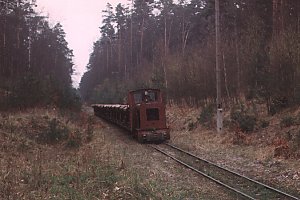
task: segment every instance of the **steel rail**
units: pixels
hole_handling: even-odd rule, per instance
[[[213,166],[228,172],[235,175],[239,177],[241,177],[249,181],[257,184],[264,187],[270,189],[268,190],[274,191],[280,194],[296,200],[299,200],[299,198],[289,194],[280,190],[265,184],[250,178],[238,173],[231,170],[223,167],[205,159],[199,157],[193,154],[173,145],[168,143],[164,143],[164,145],[168,146],[182,152],[195,158],[205,162]]]
[[[169,157],[175,161],[192,170],[215,182],[216,183],[239,194],[242,195],[242,196],[252,200],[254,200],[256,199],[252,197],[226,184],[210,176],[187,164],[171,155],[158,148],[151,145],[147,145],[150,146],[152,148],[153,148],[163,154]]]

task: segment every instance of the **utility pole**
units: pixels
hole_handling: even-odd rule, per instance
[[[219,0],[215,0],[215,21],[216,41],[216,79],[217,99],[217,131],[218,133],[222,133],[223,129],[223,118],[222,114],[223,110],[222,111],[221,88],[221,79],[220,60],[221,56],[220,49],[220,9]]]

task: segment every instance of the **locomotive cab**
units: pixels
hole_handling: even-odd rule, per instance
[[[128,103],[130,108],[131,130],[133,132],[140,142],[157,141],[162,141],[170,139],[170,135],[169,130],[166,124],[166,113],[161,92],[157,89],[140,89],[142,90],[131,91],[128,95]]]

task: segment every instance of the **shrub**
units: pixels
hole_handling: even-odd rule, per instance
[[[242,115],[242,119],[241,117],[238,121],[240,127],[243,132],[252,132],[254,129],[256,122],[256,117],[248,115],[244,114],[246,115]]]
[[[74,111],[80,111],[81,109],[82,103],[79,95],[77,90],[73,88],[67,87],[62,91],[61,92],[59,100],[58,105],[61,109],[70,109]]]
[[[93,123],[93,119],[90,115],[88,118],[87,125],[87,140],[88,142],[92,140],[94,131]]]
[[[193,130],[197,127],[197,123],[196,122],[192,122],[192,121],[188,123],[188,131],[192,131]]]
[[[296,157],[299,157],[300,155],[300,131],[298,130],[292,137],[291,141],[292,140],[291,148],[292,146],[291,150],[295,153],[299,155]]]
[[[40,142],[49,143],[56,143],[61,140],[66,139],[69,133],[69,131],[66,127],[59,123],[59,121],[55,118],[48,122],[48,126],[46,130],[38,137],[38,139]]]
[[[298,113],[299,114],[295,117],[294,121],[296,126],[297,125],[300,125],[300,113]]]
[[[256,123],[256,116],[249,114],[244,108],[242,104],[240,109],[235,109],[237,108],[232,109],[230,115],[232,120],[237,123],[242,132],[251,132],[254,130]]]
[[[21,79],[20,79],[14,83],[13,88],[10,95],[9,96],[9,101],[10,107],[17,107],[21,108],[30,107],[37,105],[44,101],[45,101],[45,95],[46,91],[44,91],[42,87],[42,83],[40,79],[31,74],[27,74]]]
[[[285,127],[289,127],[295,124],[295,119],[291,116],[286,116],[282,118],[280,124],[280,125],[282,128]]]
[[[66,144],[67,147],[72,148],[77,148],[81,145],[82,139],[82,138],[81,134],[79,130],[78,130],[74,131],[75,132],[69,134],[68,140]]]
[[[277,142],[277,146],[275,150],[274,151],[274,157],[281,156],[287,159],[291,157],[298,158],[300,157],[300,131],[298,130],[289,130],[284,136],[284,137],[277,139],[276,144]]]
[[[212,118],[213,118],[215,105],[214,104],[210,104],[206,106],[202,109],[202,110],[198,119],[199,122],[204,125],[207,125],[207,123],[211,122]]]
[[[287,107],[289,104],[288,99],[285,97],[273,97],[270,104],[270,114],[273,115],[279,112],[283,109]]]
[[[267,121],[263,119],[264,120],[261,120],[259,125],[261,128],[265,128],[269,126],[269,121]]]

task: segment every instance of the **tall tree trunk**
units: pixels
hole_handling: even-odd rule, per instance
[[[237,96],[239,97],[241,93],[241,83],[240,79],[241,75],[240,58],[239,45],[238,41],[239,41],[238,37],[237,24],[237,14],[235,17],[234,29],[235,33],[235,41],[234,39],[235,43],[236,56],[237,72]]]
[[[284,22],[283,21],[283,7],[284,5],[283,0],[273,0],[273,39],[280,34],[283,29]]]
[[[133,65],[133,16],[132,18],[133,14],[133,7],[132,10],[130,17],[131,18],[130,31],[130,46],[131,50],[130,58],[131,68]],[[132,7],[133,5],[133,0],[132,1]]]
[[[300,33],[300,1],[297,1],[297,34],[299,37]],[[297,47],[298,49],[297,53],[298,51],[298,68],[300,68],[300,41],[298,41],[298,45]]]
[[[166,61],[168,52],[167,39],[167,20],[165,15],[164,22],[164,52],[163,65],[163,69],[164,75],[165,85],[167,97],[168,99],[168,93],[167,95],[168,87],[167,75],[166,66]]]
[[[121,68],[121,60],[122,56],[121,55],[121,51],[122,37],[121,29],[120,28],[118,32],[119,32],[118,48],[118,70],[117,70],[120,74]]]
[[[106,56],[106,69],[107,75],[108,77],[108,73],[109,69],[108,71],[109,67],[109,48],[107,43]]]
[[[185,22],[185,16],[183,16],[182,25],[182,34],[181,32],[182,36],[182,56],[184,57],[186,47],[188,38],[189,36],[190,28]]]
[[[141,31],[140,46],[140,63],[142,61],[143,53],[143,44],[144,32],[144,28],[145,18],[143,15],[142,24]]]
[[[223,50],[223,56],[222,57],[223,61],[223,65],[224,77],[225,86],[228,99],[230,99],[230,95],[228,87],[227,74],[226,63],[225,58],[225,54]]]
[[[298,38],[297,53],[298,51],[297,58],[296,69],[294,75],[294,80],[295,84],[294,89],[294,97],[297,103],[299,103],[300,101],[300,42]],[[297,19],[297,34],[299,37],[300,33],[300,1],[297,1],[296,7]]]
[[[5,49],[6,45],[6,26],[7,22],[6,13],[4,15],[4,24],[3,37],[3,46]]]
[[[3,53],[1,61],[2,62],[0,68],[1,66],[0,71],[0,76],[1,74],[4,75],[5,67],[5,59],[6,55],[5,57],[6,51],[6,24],[7,22],[6,13],[4,14],[4,18],[3,31],[2,29],[3,33],[3,44],[2,49]],[[6,8],[7,10],[7,7]]]
[[[166,57],[167,53],[167,20],[165,15],[164,20],[164,54]]]
[[[171,18],[171,22],[169,24],[169,29],[168,33],[167,46],[168,50],[169,50],[171,37],[172,30],[173,18]]]

